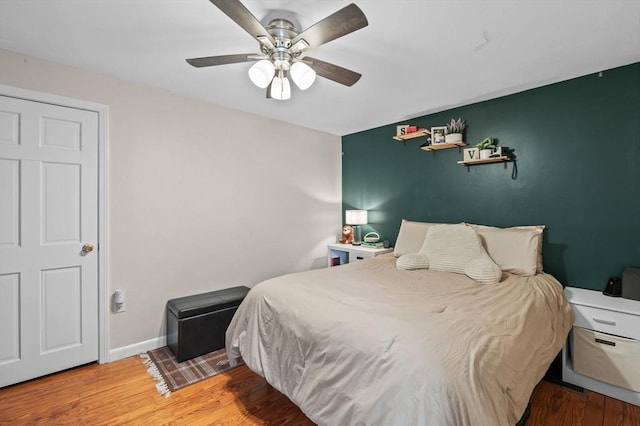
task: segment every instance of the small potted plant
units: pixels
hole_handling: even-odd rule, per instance
[[[466,126],[465,121],[460,118],[457,120],[451,118],[451,122],[447,126],[447,133],[445,137],[445,142],[448,143],[462,142],[463,138],[463,132]]]
[[[479,159],[488,159],[490,156],[493,150],[496,146],[493,139],[491,137],[487,137],[482,141],[476,144],[476,148],[478,148],[479,152]]]

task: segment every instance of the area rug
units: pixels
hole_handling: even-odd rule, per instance
[[[168,398],[172,392],[189,385],[224,372],[242,364],[242,361],[235,360],[231,363],[227,356],[225,348],[179,363],[176,360],[169,348],[166,346],[140,354],[149,374],[157,380],[156,388],[160,394]]]

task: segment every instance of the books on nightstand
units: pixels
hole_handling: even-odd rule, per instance
[[[361,244],[362,247],[375,248],[382,248],[384,247],[384,243],[382,242],[364,242],[364,240]]]

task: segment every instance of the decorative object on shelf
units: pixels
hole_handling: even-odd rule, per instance
[[[396,136],[404,136],[419,131],[418,126],[410,125],[398,125],[397,128]]]
[[[442,144],[446,143],[445,136],[446,136],[447,128],[446,126],[440,126],[436,127],[431,127],[431,145],[435,145]]]
[[[360,226],[367,224],[368,218],[368,214],[367,210],[345,210],[345,222],[349,225],[353,225],[353,238],[352,245],[361,245],[361,231]]]
[[[463,154],[463,161],[470,161],[479,160],[479,150],[476,146],[472,148],[468,148],[464,149]]]
[[[478,148],[479,152],[479,159],[483,160],[491,158],[492,151],[496,146],[492,137],[487,137],[482,141],[476,144],[476,148]]]
[[[491,155],[490,153],[490,158],[499,157],[510,157],[512,156],[511,151],[509,147],[503,146],[497,146],[492,149]]]
[[[446,125],[446,129],[445,142],[448,143],[461,142],[463,139],[463,133],[466,127],[466,122],[460,118],[458,120],[452,119],[450,123]]]
[[[339,241],[339,243],[346,244],[351,244],[353,241],[353,227],[349,225],[345,225],[342,229],[342,237]]]

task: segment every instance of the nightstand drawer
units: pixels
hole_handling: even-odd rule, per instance
[[[580,327],[610,334],[636,339],[640,339],[640,316],[580,305],[573,305],[575,317],[574,325]]]
[[[611,335],[574,326],[572,335],[573,359],[573,367],[576,372],[636,392],[640,392],[640,371],[637,367],[637,363],[640,358],[640,341]]]
[[[349,257],[350,261],[362,260],[365,259],[373,258],[377,255],[375,253],[358,251],[359,250],[352,250],[350,253]]]

